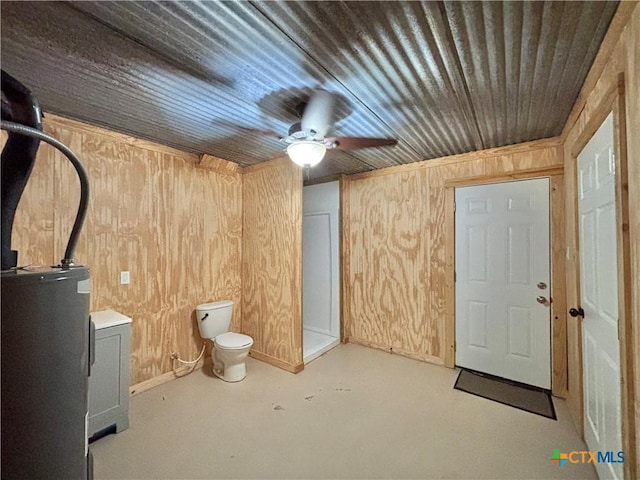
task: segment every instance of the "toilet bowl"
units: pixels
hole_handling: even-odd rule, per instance
[[[229,328],[232,315],[233,301],[220,301],[196,306],[196,312],[200,334],[203,338],[212,340],[214,345],[212,352],[213,373],[218,377],[227,382],[238,382],[246,378],[246,358],[253,343],[253,339],[247,335],[229,332]]]
[[[230,332],[221,334],[214,339],[214,350],[212,351],[213,367],[213,373],[220,378],[228,382],[237,382],[243,380],[246,376],[246,358],[250,349],[253,344],[253,339],[249,336]]]

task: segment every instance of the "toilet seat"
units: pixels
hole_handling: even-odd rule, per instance
[[[214,341],[215,345],[220,348],[229,350],[245,348],[253,344],[253,340],[250,336],[231,332],[228,332],[217,336]]]

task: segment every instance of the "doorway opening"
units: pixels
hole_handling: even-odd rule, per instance
[[[340,194],[339,181],[304,187],[303,192],[303,357],[305,365],[340,343],[340,281],[339,216]]]
[[[455,188],[455,365],[548,390],[551,390],[551,296],[549,178],[527,180]]]
[[[582,329],[584,411],[584,435],[587,446],[592,450],[622,452],[621,387],[619,330],[618,275],[616,208],[616,171],[615,167],[613,114],[611,112],[577,157],[578,189],[578,223],[580,254],[580,286]],[[622,463],[595,464],[600,478],[622,479],[624,475]]]

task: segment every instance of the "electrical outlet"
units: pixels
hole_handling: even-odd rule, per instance
[[[130,272],[128,271],[123,271],[121,272],[120,273],[120,284],[125,285],[130,283]]]

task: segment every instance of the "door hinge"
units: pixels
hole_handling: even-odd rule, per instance
[[[453,211],[455,214],[456,210],[456,203],[454,200],[453,207]]]
[[[458,281],[457,280],[457,273],[458,272],[454,271],[454,282]]]

